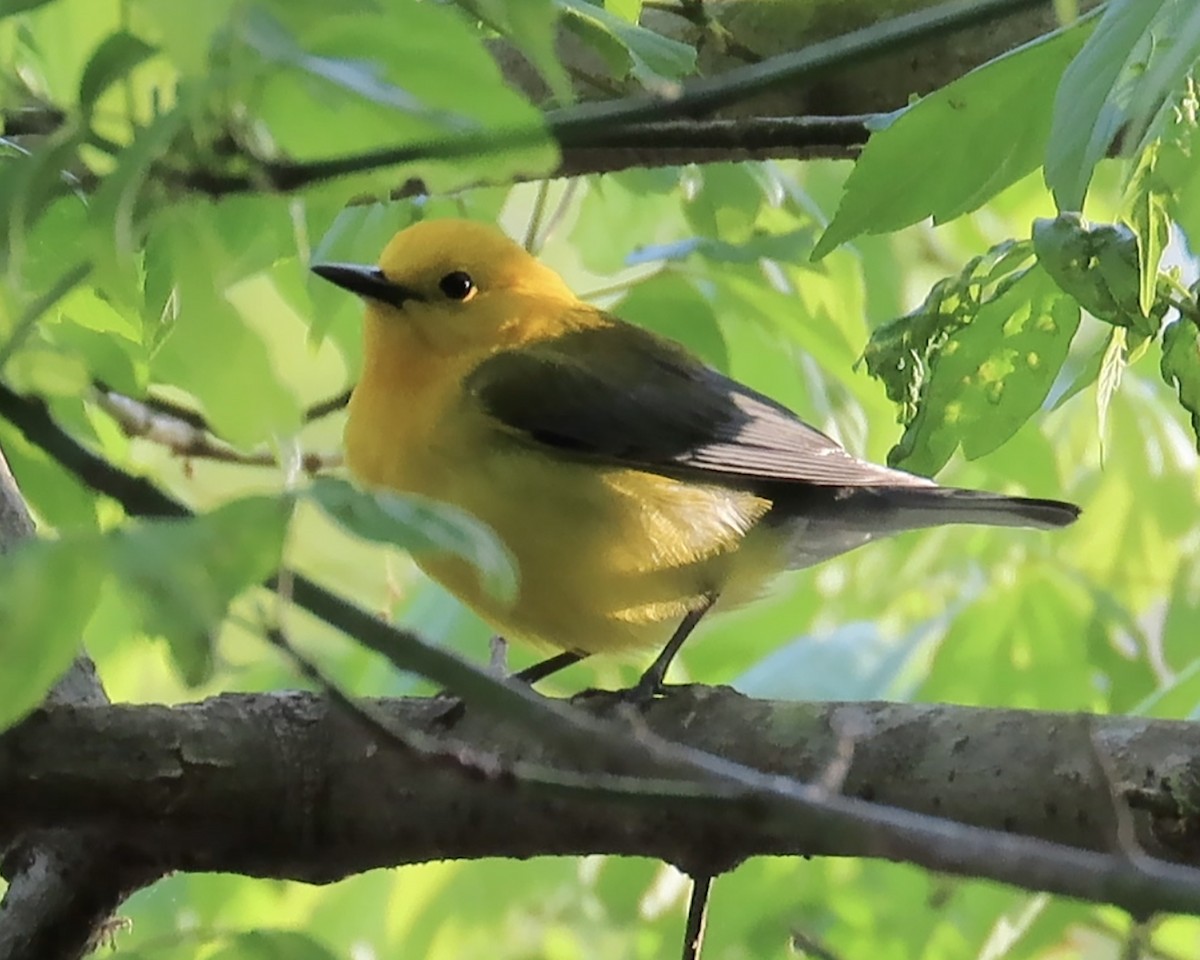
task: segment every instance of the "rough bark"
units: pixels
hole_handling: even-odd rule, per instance
[[[740,799],[670,803],[651,797],[613,802],[589,757],[563,758],[475,712],[455,727],[453,753],[490,757],[494,775],[465,778],[457,763],[425,759],[367,735],[354,719],[316,694],[227,695],[179,706],[48,706],[0,738],[0,836],[48,825],[98,831],[120,847],[122,859],[153,871],[219,871],[325,883],[366,869],[435,859],[607,853],[653,856],[677,863],[731,863],[752,854],[879,855],[869,831],[833,836],[802,820],[766,822]],[[1200,809],[1194,758],[1200,755],[1200,727],[1184,722],[927,705],[876,703],[805,704],[750,700],[726,688],[690,688],[653,704],[643,716],[649,730],[766,771],[824,784],[836,793],[1097,851],[1113,851],[1130,842],[1153,856],[1188,862],[1197,852],[1179,837],[1190,833],[1189,810]],[[510,772],[522,760],[595,774],[595,793],[557,793],[525,784]],[[372,701],[392,723],[429,727],[431,700]]]
[[[723,108],[715,115],[726,118],[851,115],[889,112],[905,105],[913,95],[926,95],[983,63],[1059,26],[1052,4],[1044,7],[1011,15],[983,29],[971,29],[941,35],[898,53],[871,58],[832,73],[813,84],[798,85]],[[698,48],[698,70],[706,77],[718,76],[729,69],[835,37],[891,18],[938,5],[944,0],[708,0],[679,6],[703,13],[689,16],[657,9],[645,9],[642,23],[659,33]],[[567,18],[560,23],[558,49],[561,60],[573,74],[575,95],[585,101],[635,92],[636,81],[615,79],[592,46],[572,31]],[[508,43],[497,42],[493,49],[507,78],[536,102],[546,102],[550,92],[523,56]],[[1094,8],[1100,0],[1080,0],[1080,12]]]

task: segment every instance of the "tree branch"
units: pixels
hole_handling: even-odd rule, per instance
[[[183,417],[167,412],[106,387],[98,386],[93,394],[97,405],[113,418],[127,437],[144,439],[166,448],[174,455],[187,460],[200,459],[256,467],[278,467],[280,458],[271,450],[264,447],[244,452],[218,439],[201,421],[199,426],[193,416]],[[340,465],[341,455],[301,451],[299,464],[308,475]]]
[[[611,759],[561,752],[481,714],[469,714],[453,732],[463,749],[497,757],[502,771],[552,763],[592,781],[595,790],[547,791],[510,774],[464,780],[461,770],[396,749],[316,694],[226,695],[185,707],[131,706],[44,709],[0,738],[0,833],[52,825],[99,829],[119,839],[128,856],[152,862],[156,870],[216,870],[321,883],[372,868],[433,859],[607,853],[658,857],[679,864],[731,865],[747,855],[774,854],[894,857],[895,848],[872,828],[834,829],[820,816],[765,817],[760,798],[738,793],[667,799],[651,792],[616,803],[605,779],[621,772]],[[1045,864],[1028,852],[1041,849],[1063,868],[1052,890],[1091,900],[1113,900],[1139,912],[1200,910],[1198,873],[1111,848],[1109,782],[1090,757],[1094,741],[1122,782],[1160,791],[1172,784],[1175,819],[1194,817],[1198,796],[1194,757],[1200,755],[1200,728],[1185,722],[888,703],[808,704],[754,701],[727,689],[684,688],[650,705],[643,715],[646,732],[777,776],[817,782],[845,747],[843,731],[854,730],[853,753],[842,784],[843,795],[1019,835],[994,837],[994,875],[1032,889],[1046,884]],[[1153,855],[1187,860],[1196,854],[1164,843],[1166,817],[1135,812],[1136,842]],[[434,700],[371,701],[371,709],[398,726],[422,726],[440,709]],[[952,863],[959,851],[933,847],[926,853]],[[584,701],[592,715],[604,711],[603,701]],[[1012,763],[1016,743],[1021,744],[1021,763]]]
[[[703,812],[716,802],[740,801],[762,829],[801,817],[826,838],[860,838],[871,855],[905,860],[938,870],[978,876],[1117,903],[1136,911],[1159,909],[1200,910],[1200,874],[1177,870],[1127,853],[1101,858],[1022,838],[1004,840],[1004,856],[998,856],[996,834],[843,796],[821,786],[809,786],[648,734],[632,736],[615,725],[541,698],[523,686],[498,680],[483,670],[386,623],[300,575],[285,572],[267,582],[270,590],[284,589],[295,603],[389,659],[398,669],[415,672],[445,686],[479,708],[482,715],[525,733],[533,732],[542,749],[565,750],[568,757],[585,756],[604,766],[634,764],[632,775],[581,785],[578,777],[556,776],[554,767],[520,766],[526,786],[577,797],[581,790],[595,800],[600,793],[617,806],[628,802],[696,806]],[[130,477],[82,448],[49,418],[44,405],[22,399],[0,384],[0,413],[36,444],[81,477],[100,482],[102,491],[118,497],[129,512],[161,516],[186,516],[189,510],[146,481]],[[451,752],[413,750],[417,738],[396,737],[405,757],[427,766],[431,759],[443,763]],[[505,782],[512,782],[512,769],[497,761],[490,765]],[[716,869],[710,860],[697,864],[679,863],[691,871]],[[467,771],[463,764],[450,764],[458,779]]]
[[[609,137],[634,124],[655,123],[704,114],[778,88],[818,78],[836,69],[943,33],[982,24],[1027,9],[1049,5],[1047,0],[957,0],[879,23],[759,62],[732,69],[715,78],[704,78],[689,82],[675,99],[641,95],[603,102],[586,103],[548,113],[543,125],[443,138],[430,142],[401,144],[355,154],[302,162],[239,156],[240,163],[250,160],[255,166],[250,172],[197,168],[162,172],[173,185],[216,197],[268,188],[288,192],[341,177],[391,166],[433,159],[449,159],[537,143],[550,133],[564,151],[605,148]],[[794,136],[797,130],[773,129]]]

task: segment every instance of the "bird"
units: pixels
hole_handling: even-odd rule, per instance
[[[356,481],[367,489],[426,497],[458,507],[489,526],[516,561],[517,595],[507,599],[491,593],[469,561],[448,553],[421,552],[414,562],[506,638],[562,651],[525,675],[530,681],[591,654],[659,651],[629,695],[636,701],[661,693],[668,666],[696,625],[711,613],[753,601],[782,571],[808,567],[888,535],[950,523],[1061,528],[1081,514],[1071,503],[939,486],[931,479],[859,459],[785,406],[703,363],[683,346],[579,299],[560,276],[491,224],[447,217],[419,221],[397,232],[374,265],[321,262],[312,272],[364,300],[363,369],[350,398],[344,438],[346,464]]]

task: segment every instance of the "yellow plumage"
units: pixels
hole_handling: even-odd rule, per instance
[[[474,569],[456,556],[424,554],[415,561],[507,637],[590,653],[662,646],[681,617],[704,603],[706,592],[736,582],[737,589],[724,592],[723,606],[755,598],[771,575],[783,567],[776,544],[745,542],[744,537],[769,508],[769,502],[747,491],[683,481],[636,470],[577,462],[511,441],[463,391],[463,379],[491,354],[559,337],[564,327],[608,327],[613,318],[578,301],[557,277],[505,238],[490,233],[472,236],[476,283],[506,292],[476,306],[464,323],[418,303],[406,307],[403,320],[394,316],[394,308],[368,301],[364,332],[364,369],[350,402],[345,455],[352,473],[367,486],[419,494],[459,506],[492,527],[517,561],[521,586],[515,603],[508,606],[485,592]],[[397,237],[380,257],[385,274],[403,277],[415,288],[437,280],[463,262],[461,233],[478,234],[478,225],[443,220],[424,223]],[[411,265],[432,260],[415,278]]]

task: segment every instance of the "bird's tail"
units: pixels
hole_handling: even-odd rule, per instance
[[[902,529],[917,529],[948,524],[966,524],[1033,527],[1045,529],[1063,527],[1075,521],[1082,511],[1073,504],[1056,500],[1008,496],[980,491],[952,488],[890,487],[879,491]]]

